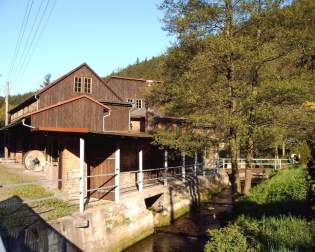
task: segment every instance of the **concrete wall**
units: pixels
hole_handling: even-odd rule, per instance
[[[145,189],[143,193],[136,192],[122,197],[120,204],[108,201],[103,201],[101,205],[95,206],[88,209],[82,214],[78,213],[47,223],[40,218],[32,209],[28,210],[30,215],[36,220],[30,225],[26,223],[27,225],[12,232],[8,230],[0,233],[5,241],[5,245],[9,245],[12,251],[80,251],[121,251],[150,235],[154,233],[154,228],[157,227],[170,224],[172,220],[178,218],[189,211],[191,205],[202,199],[202,194],[209,196],[209,192],[214,192],[224,185],[227,175],[223,173],[215,177],[192,177],[188,178],[185,184],[179,181],[173,182],[168,187],[160,186]],[[153,208],[148,210],[144,200],[154,197],[157,199],[158,204],[150,204]]]

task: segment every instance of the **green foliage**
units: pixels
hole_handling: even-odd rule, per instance
[[[298,142],[313,137],[313,123],[315,119],[314,112],[304,106],[306,102],[314,100],[314,65],[311,60],[314,56],[314,25],[311,21],[314,17],[315,2],[309,0],[291,1],[278,0],[264,1],[197,1],[164,0],[159,7],[164,11],[164,28],[178,39],[176,45],[169,49],[162,61],[163,83],[152,87],[149,97],[162,113],[169,116],[182,116],[191,124],[207,124],[213,127],[217,136],[216,141],[227,142],[234,137],[237,145],[241,143],[243,149],[247,150],[249,140],[254,140],[256,155],[264,155],[284,143],[289,149]],[[180,137],[167,128],[169,140],[166,140],[167,134],[157,133],[156,141],[171,144],[175,147],[182,145],[187,149],[185,137]],[[198,131],[181,131],[182,134],[193,135]],[[208,141],[210,146],[214,138],[209,135]],[[196,146],[196,140],[190,142],[192,146]],[[231,141],[230,148],[231,155],[233,146]],[[183,144],[178,143],[182,140]]]
[[[25,100],[34,94],[34,92],[28,92],[24,94],[20,94],[9,96],[9,109],[11,109]],[[5,116],[5,101],[4,97],[0,97],[0,127],[2,127],[4,126]]]
[[[33,185],[27,185],[4,188],[0,189],[0,201],[7,201],[13,203],[15,202],[19,204],[17,205],[8,206],[4,208],[0,208],[0,224],[1,224],[10,229],[21,228],[29,223],[32,219],[36,219],[38,218],[37,214],[45,220],[53,220],[70,214],[78,210],[78,205],[69,203],[59,199],[53,198],[53,194],[41,185],[31,184]],[[6,185],[4,184],[27,183],[36,180],[34,177],[20,174],[16,171],[0,166],[0,184]],[[52,198],[37,202],[31,202],[27,204],[21,204],[21,200],[26,201],[47,198],[52,196]]]
[[[303,141],[292,149],[292,152],[296,154],[300,154],[300,161],[301,163],[306,165],[308,162],[312,157],[310,148],[306,141]]]
[[[250,202],[254,202],[258,204],[265,204],[277,202],[292,201],[305,201],[307,194],[308,188],[308,184],[305,179],[306,177],[306,169],[298,167],[300,168],[292,168],[278,171],[278,173],[269,180],[267,180],[263,183],[256,186],[251,191],[249,196],[244,199]]]
[[[44,79],[41,85],[39,86],[42,88],[43,88],[49,85],[51,81],[51,74],[49,73],[45,75],[44,78]]]
[[[164,56],[162,54],[161,56],[153,57],[149,60],[145,59],[144,61],[139,61],[138,57],[136,61],[136,62],[122,69],[119,69],[111,73],[111,75],[114,75],[126,77],[139,78],[149,79],[156,80],[162,80],[161,67],[161,62]]]
[[[293,251],[313,251],[315,242],[315,233],[311,223],[304,217],[306,212],[306,201],[308,185],[305,181],[306,173],[304,167],[298,167],[280,171],[270,179],[258,185],[252,189],[251,194],[236,205],[236,211],[241,214],[230,224],[225,228],[209,232],[214,238],[205,245],[205,251],[245,251]],[[229,237],[229,233],[232,233],[233,238]],[[299,204],[301,201],[304,205]]]
[[[205,252],[238,252],[251,251],[249,248],[246,237],[242,234],[242,230],[239,226],[235,225],[230,225],[226,227],[218,230],[214,230],[209,232],[211,236],[212,241],[207,243],[204,249]]]
[[[264,217],[260,220],[249,218],[241,215],[236,221],[234,225],[238,226],[241,232],[246,238],[248,246],[255,249],[252,251],[311,251],[314,244],[315,238],[311,228],[306,219],[296,217],[290,216],[268,217]]]

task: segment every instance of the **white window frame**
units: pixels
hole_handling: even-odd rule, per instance
[[[82,93],[82,77],[78,77],[76,75],[74,78],[74,92],[77,93]],[[76,80],[79,79],[80,81],[80,91],[77,91],[77,85]]]
[[[84,83],[84,88],[83,92],[85,93],[92,94],[92,78],[88,77],[83,77],[84,81],[83,85]],[[87,90],[86,87],[86,80],[90,80],[90,82],[88,84],[90,85],[89,90],[89,92],[85,91]]]
[[[143,107],[143,103],[142,99],[136,99],[135,104],[136,102],[135,107],[139,109]]]

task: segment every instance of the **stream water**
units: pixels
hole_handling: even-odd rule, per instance
[[[207,230],[219,228],[220,226],[219,216],[225,213],[229,213],[232,209],[232,204],[231,193],[229,189],[227,189],[214,197],[211,202],[201,203],[199,207],[194,209],[182,217],[176,220],[169,226],[157,229],[154,234],[139,242],[126,250],[124,252],[185,252],[183,251],[194,252],[203,251],[204,246],[209,238]]]

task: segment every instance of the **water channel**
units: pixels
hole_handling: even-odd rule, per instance
[[[232,209],[232,202],[230,190],[227,189],[214,197],[211,202],[201,203],[199,207],[194,209],[182,217],[174,221],[172,225],[157,229],[154,234],[139,242],[126,250],[124,252],[185,252],[183,251],[194,252],[203,251],[204,246],[209,238],[207,230],[210,229],[215,229],[220,227],[220,217],[222,214],[229,213]]]

